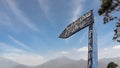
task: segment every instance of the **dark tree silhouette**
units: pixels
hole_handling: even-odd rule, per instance
[[[104,24],[105,24],[113,20],[117,20],[116,25],[116,29],[114,31],[115,33],[113,37],[113,40],[117,40],[115,41],[120,42],[120,17],[111,15],[116,12],[119,12],[120,10],[120,0],[101,0],[101,6],[98,11],[98,13],[101,17],[101,14],[104,18],[103,17]]]
[[[107,66],[107,68],[116,68],[118,65],[116,63],[112,62],[110,62]]]

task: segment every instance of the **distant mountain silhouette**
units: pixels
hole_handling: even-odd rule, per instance
[[[81,61],[74,60],[64,57],[60,58],[58,58],[50,61],[42,65],[34,67],[32,68],[78,68],[82,67],[82,68],[86,66],[86,62],[83,60],[79,60]]]
[[[33,66],[29,66],[21,65],[10,60],[6,59],[3,59],[7,61],[8,62],[4,62],[4,65],[6,65],[4,66],[2,65],[0,65],[0,68],[82,68],[87,68],[87,61],[83,60],[74,60],[64,57],[60,57],[62,58],[57,58],[49,61],[41,65],[35,66],[31,67]],[[118,68],[120,68],[120,62],[120,58],[107,58],[99,60],[99,68],[106,68],[108,63],[111,61],[112,61],[118,64],[119,66]],[[10,66],[12,67],[8,67],[9,65],[12,64],[14,64]],[[1,60],[0,63],[2,63]],[[5,66],[8,66],[6,67]]]
[[[11,60],[4,58],[0,57],[0,68],[13,68],[17,65],[19,64]]]

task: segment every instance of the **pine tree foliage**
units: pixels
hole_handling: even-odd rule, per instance
[[[101,0],[101,6],[98,11],[98,13],[101,17],[101,14],[104,18],[103,17],[104,24],[105,24],[113,20],[117,20],[116,25],[116,29],[114,31],[115,33],[113,37],[113,40],[117,40],[115,41],[120,42],[120,17],[116,16],[112,16],[112,13],[119,12],[120,10],[120,0]]]
[[[110,62],[107,66],[107,68],[115,68],[119,66],[115,63],[113,62]]]

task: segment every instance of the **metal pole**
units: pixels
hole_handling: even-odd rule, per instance
[[[94,24],[91,24],[89,27],[89,33],[88,38],[89,36],[88,41],[88,68],[98,68],[98,57],[97,46],[97,42],[96,35],[93,28],[94,28]]]
[[[93,25],[92,23],[89,27],[88,40],[88,68],[93,68],[93,57],[92,59],[93,55],[92,56],[93,52]]]

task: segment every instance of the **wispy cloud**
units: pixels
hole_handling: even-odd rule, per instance
[[[49,8],[48,1],[46,0],[38,0],[39,4],[40,7],[47,17],[48,17],[49,13]]]
[[[83,9],[82,3],[86,0],[73,0],[74,8],[73,6],[74,10],[72,12],[73,16],[72,14],[72,17],[70,21],[72,22],[77,19],[80,15]]]
[[[20,32],[19,28],[15,28],[17,27],[16,24],[14,24],[10,15],[8,14],[10,13],[4,12],[0,12],[0,28],[3,28],[0,30],[4,30],[3,29],[8,31],[9,30],[13,31],[14,32],[18,32],[16,33]]]
[[[24,14],[18,7],[18,6],[15,1],[16,0],[8,0],[4,1],[6,2],[8,6],[11,10],[16,16],[17,17],[21,20],[23,24],[24,24],[29,28],[35,31],[39,32],[39,29],[32,23],[31,22]]]
[[[21,49],[16,48],[11,45],[1,42],[0,43],[0,51],[2,51],[4,53],[9,53],[16,52],[14,53],[26,52]]]
[[[29,46],[23,43],[11,36],[8,36],[12,41],[23,48],[29,50],[33,50],[29,47],[27,47]]]
[[[2,54],[0,56],[1,57],[9,59],[18,63],[31,66],[38,65],[42,64],[42,63],[46,62],[47,58],[45,61],[45,58],[42,56],[41,55],[30,52],[17,48],[5,43],[1,42],[0,43],[0,51],[2,51]]]
[[[71,20],[71,21],[75,21],[79,16],[82,10],[82,9],[81,5],[79,8],[78,6],[74,12],[73,11],[73,16]]]
[[[50,15],[51,13],[50,14],[50,9],[49,0],[38,0],[39,6],[42,11],[43,11],[45,15],[48,20],[48,22],[49,20],[52,25],[53,21],[54,20],[52,20]]]
[[[45,61],[44,57],[40,56],[39,54],[27,53],[5,53],[2,57],[6,58],[19,63],[22,64],[30,66],[34,66],[39,65],[44,63]]]
[[[5,26],[9,27],[12,26],[12,25],[9,15],[6,15],[8,14],[4,12],[0,12],[0,26]]]

